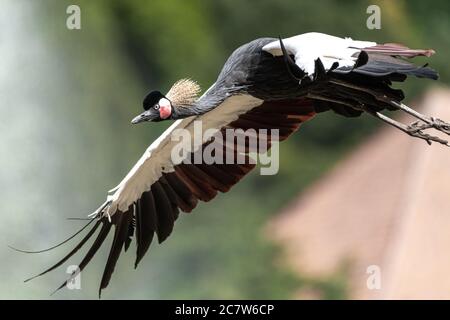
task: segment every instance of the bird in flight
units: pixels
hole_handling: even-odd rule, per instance
[[[80,272],[87,266],[113,228],[112,243],[101,280],[99,291],[107,287],[122,250],[128,250],[133,239],[136,243],[136,268],[149,248],[155,235],[160,244],[171,234],[180,212],[191,212],[199,201],[211,201],[219,192],[226,192],[254,168],[255,164],[250,161],[242,163],[210,163],[187,161],[175,162],[170,154],[176,142],[171,138],[178,128],[193,132],[195,121],[201,121],[204,129],[215,129],[218,133],[228,129],[242,130],[255,129],[259,138],[264,139],[270,146],[273,142],[270,135],[264,135],[260,129],[278,130],[278,140],[283,141],[296,131],[302,123],[311,119],[318,113],[332,110],[339,115],[347,117],[357,117],[365,112],[413,137],[422,139],[429,143],[436,142],[448,146],[448,141],[426,132],[433,129],[450,135],[450,125],[442,120],[421,114],[402,103],[404,96],[401,90],[392,88],[392,83],[404,81],[408,76],[437,79],[439,74],[427,66],[416,66],[406,60],[418,56],[431,56],[435,51],[411,49],[403,45],[390,43],[386,44],[342,38],[320,33],[306,33],[284,39],[270,38],[259,38],[243,45],[233,52],[224,65],[215,83],[199,97],[200,88],[193,80],[185,79],[176,82],[166,94],[156,91],[150,92],[143,101],[144,111],[132,120],[133,124],[147,122],[176,120],[164,133],[149,146],[142,156],[117,187],[109,191],[106,200],[91,216],[89,223],[66,241],[71,239],[90,226],[89,231],[73,249],[58,262],[33,278],[40,276],[61,266],[92,238],[93,242],[78,266]],[[408,125],[390,118],[382,113],[386,110],[402,110],[418,120]],[[197,150],[203,150],[213,143],[211,139],[201,140]],[[225,152],[236,153],[232,145],[224,143],[219,146]],[[248,161],[251,150],[245,146],[242,156]],[[193,157],[196,149],[184,155],[184,160]],[[61,288],[74,278],[74,274],[58,288]]]

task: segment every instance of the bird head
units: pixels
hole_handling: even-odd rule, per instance
[[[145,96],[143,103],[144,110],[146,110],[132,120],[133,124],[149,121],[155,122],[172,119],[177,119],[177,115],[182,112],[177,112],[184,108],[188,108],[193,105],[197,98],[200,91],[200,87],[196,82],[189,79],[183,79],[178,81],[174,84],[166,95],[164,95],[159,91],[152,91]]]
[[[170,100],[159,91],[152,91],[145,96],[143,103],[143,107],[145,111],[133,118],[132,123],[135,124],[142,122],[149,121],[161,121],[170,117],[172,113],[172,104]]]

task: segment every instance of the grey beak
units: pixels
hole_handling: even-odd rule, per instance
[[[132,119],[131,123],[134,124],[136,124],[147,121],[152,120],[152,116],[149,111],[146,111],[144,112]]]

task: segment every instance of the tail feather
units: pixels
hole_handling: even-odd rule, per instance
[[[439,76],[437,72],[433,69],[428,67],[427,65],[421,66],[417,66],[403,59],[394,58],[394,56],[371,52],[373,53],[368,53],[368,59],[366,63],[353,67],[342,67],[332,71],[332,73],[343,74],[358,74],[370,77],[386,79],[390,81],[404,81],[407,76],[415,76],[421,78],[427,78],[437,80]]]
[[[406,61],[389,56],[385,56],[378,54],[369,54],[369,58],[368,63],[353,70],[358,73],[363,74],[374,76],[388,76],[392,74],[402,74],[408,76],[415,76],[421,78],[429,78],[434,80],[438,79],[438,75],[436,71],[426,66],[417,66],[413,64]]]

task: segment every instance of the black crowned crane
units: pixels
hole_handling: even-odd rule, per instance
[[[79,269],[83,270],[102,245],[110,231],[114,228],[112,244],[101,281],[100,291],[108,285],[121,251],[128,249],[134,237],[136,244],[136,268],[149,248],[155,234],[159,243],[163,242],[171,233],[180,211],[191,212],[199,201],[211,201],[219,192],[226,192],[256,166],[249,161],[243,164],[199,163],[173,163],[170,153],[175,144],[170,135],[177,129],[192,131],[194,120],[201,120],[204,129],[213,128],[217,130],[234,129],[279,129],[279,140],[283,141],[296,131],[302,123],[313,118],[315,114],[331,110],[344,117],[357,117],[364,112],[399,129],[412,137],[448,145],[442,138],[428,134],[426,130],[432,129],[450,134],[450,125],[438,119],[421,114],[401,103],[404,97],[402,91],[391,88],[392,81],[403,81],[409,76],[437,79],[438,73],[426,66],[415,66],[404,59],[419,56],[432,56],[434,50],[414,50],[400,44],[385,44],[341,38],[319,33],[307,33],[285,39],[260,38],[243,45],[234,51],[226,62],[216,81],[202,96],[198,97],[200,90],[195,82],[187,79],[176,82],[167,94],[156,91],[150,92],[144,99],[143,106],[145,111],[132,120],[133,124],[155,121],[176,120],[160,137],[153,142],[118,186],[110,191],[105,201],[92,215],[91,221],[83,228],[92,227],[77,246],[57,263],[37,276],[42,275],[62,265],[80,249],[96,234],[95,240],[79,264]],[[418,120],[409,126],[382,115],[382,110],[402,110]],[[202,141],[201,149],[212,141]],[[231,147],[224,145],[224,150]]]

